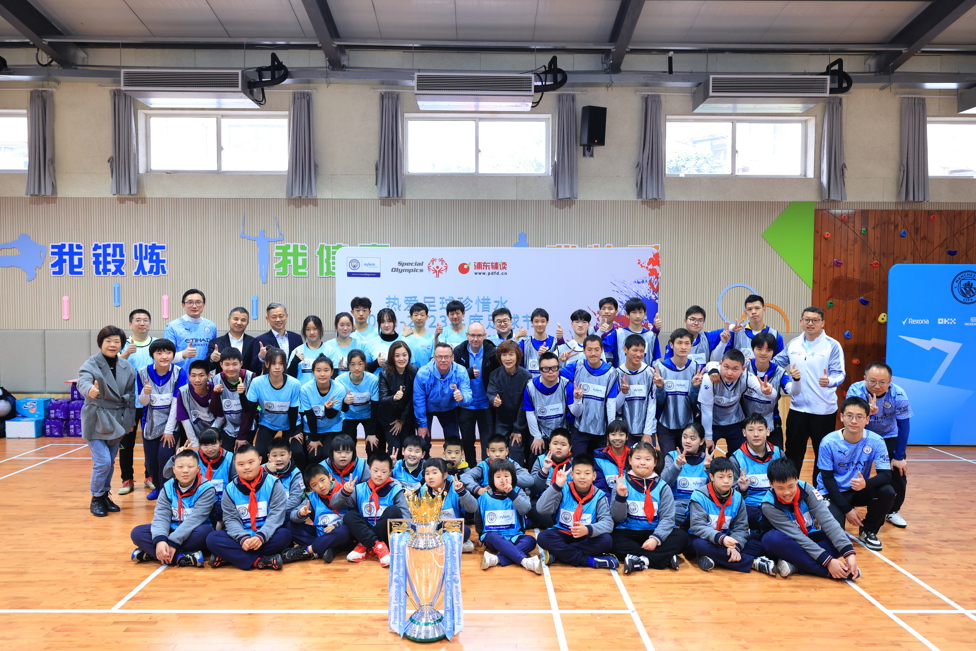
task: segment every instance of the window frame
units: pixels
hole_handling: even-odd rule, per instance
[[[0,117],[10,118],[11,117],[21,117],[27,120],[28,118],[28,111],[25,109],[0,109]],[[29,171],[26,169],[22,169],[0,168],[0,174],[25,174]],[[28,159],[29,157],[29,148],[28,150]]]
[[[795,179],[809,179],[814,177],[814,157],[815,147],[811,145],[816,136],[816,118],[812,116],[759,116],[717,115],[702,116],[688,115],[668,115],[665,119],[665,142],[667,138],[667,125],[672,122],[727,122],[732,124],[729,148],[731,153],[730,166],[731,174],[682,174],[666,173],[666,178],[692,178]],[[802,127],[803,141],[801,145],[801,175],[776,175],[736,174],[736,158],[738,154],[736,138],[736,123],[799,123]],[[667,153],[665,149],[665,164],[667,159]]]
[[[928,144],[928,133],[927,129],[930,124],[956,124],[976,126],[976,117],[928,117],[926,121],[926,141]],[[935,179],[956,179],[969,180],[976,179],[976,171],[971,175],[937,175],[931,173],[931,165],[929,171],[928,178]],[[928,150],[925,157],[928,163]],[[976,153],[973,158],[976,159]]]
[[[286,133],[290,127],[290,116],[288,111],[226,110],[208,110],[148,109],[139,111],[138,132],[139,173],[144,174],[184,174],[257,175],[286,175],[288,170],[256,171],[222,170],[223,156],[221,119],[225,117],[237,119],[267,119],[272,118],[285,119]],[[174,170],[152,169],[150,165],[151,157],[151,143],[149,123],[153,117],[196,117],[217,118],[216,130],[217,170]]]
[[[453,177],[484,177],[488,178],[511,177],[543,177],[552,176],[553,159],[552,138],[552,115],[527,113],[519,114],[502,113],[494,114],[456,112],[458,113],[423,112],[425,113],[406,113],[403,117],[403,132],[405,159],[404,164],[404,176]],[[410,120],[425,121],[475,121],[475,151],[475,172],[409,172],[409,125]],[[545,171],[541,173],[493,173],[480,171],[480,131],[478,123],[482,121],[491,122],[543,122],[545,126]]]

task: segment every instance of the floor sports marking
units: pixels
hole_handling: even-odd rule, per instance
[[[26,455],[31,454],[37,451],[51,446],[51,444],[47,444],[38,448],[35,448],[14,456],[6,459],[0,460],[0,463],[4,463],[8,461],[22,457]]]
[[[847,534],[854,542],[860,545],[865,549],[881,559],[946,603],[953,607],[957,613],[965,615],[976,622],[976,616],[970,611],[968,611],[903,568],[880,553],[876,551],[868,549],[857,537]]]
[[[913,628],[894,613],[886,608],[854,582],[850,580],[846,580],[845,582],[886,615],[894,621],[929,649],[933,651],[941,651],[939,648],[930,642]]]
[[[84,449],[84,446],[77,448],[73,450],[70,450],[60,455],[50,458],[9,474],[0,477],[0,480],[2,480],[38,466],[67,455],[77,451],[77,450]]]
[[[110,609],[110,611],[117,611],[147,585],[157,576],[170,566],[167,565],[161,565],[151,574],[127,595]]]
[[[556,597],[554,588],[548,566],[543,563],[543,573],[553,618],[557,640],[560,651],[568,651],[568,646]],[[540,532],[536,528],[535,533],[537,539]]]
[[[620,592],[632,618],[647,651],[655,651],[653,644],[632,601],[628,592],[616,569],[612,569],[611,574]]]
[[[129,609],[113,609],[0,609],[0,615],[9,614],[147,614],[177,615],[198,614],[222,614],[235,615],[258,614],[334,614],[338,615],[353,614],[388,614],[389,610],[355,609],[340,610],[334,609],[209,609]],[[495,610],[474,609],[464,609],[465,615],[546,615],[554,613],[549,609]],[[631,612],[627,610],[559,610],[561,614],[579,615],[583,614],[614,615],[625,615]]]
[[[959,456],[931,446],[929,446],[931,449],[956,458],[956,459],[964,461],[971,463],[976,464],[976,461],[964,458]]]

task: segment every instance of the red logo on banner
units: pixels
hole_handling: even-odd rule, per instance
[[[443,258],[432,258],[427,266],[428,271],[432,273],[437,278],[447,271],[449,267]]]
[[[461,274],[465,274],[469,273],[470,269],[470,264],[468,263],[461,263],[458,267],[458,269]]]

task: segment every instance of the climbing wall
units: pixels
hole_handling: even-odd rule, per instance
[[[976,264],[976,211],[876,210],[815,210],[813,305],[825,308],[828,334],[841,342],[845,352],[848,383],[862,379],[864,366],[872,361],[885,359],[888,268],[898,263],[959,264]],[[918,287],[918,301],[925,301],[925,287]]]

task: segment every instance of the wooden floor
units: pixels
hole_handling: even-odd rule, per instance
[[[480,554],[463,556],[462,577],[466,628],[453,642],[425,646],[399,640],[387,630],[386,572],[373,559],[362,564],[308,562],[288,566],[280,573],[166,567],[129,561],[131,527],[150,521],[152,506],[142,489],[116,499],[124,511],[99,520],[87,513],[90,458],[78,439],[0,440],[0,649],[36,651],[78,649],[145,651],[168,650],[238,651],[283,649],[410,648],[462,649],[697,650],[712,647],[723,651],[803,648],[857,651],[903,649],[976,649],[976,562],[973,554],[976,520],[972,497],[976,473],[976,448],[910,448],[910,495],[903,513],[908,529],[882,528],[883,553],[856,548],[865,576],[856,584],[802,576],[784,580],[754,573],[746,575],[718,569],[708,574],[685,562],[679,572],[649,571],[633,575],[556,565],[542,578],[516,567],[479,570]]]

